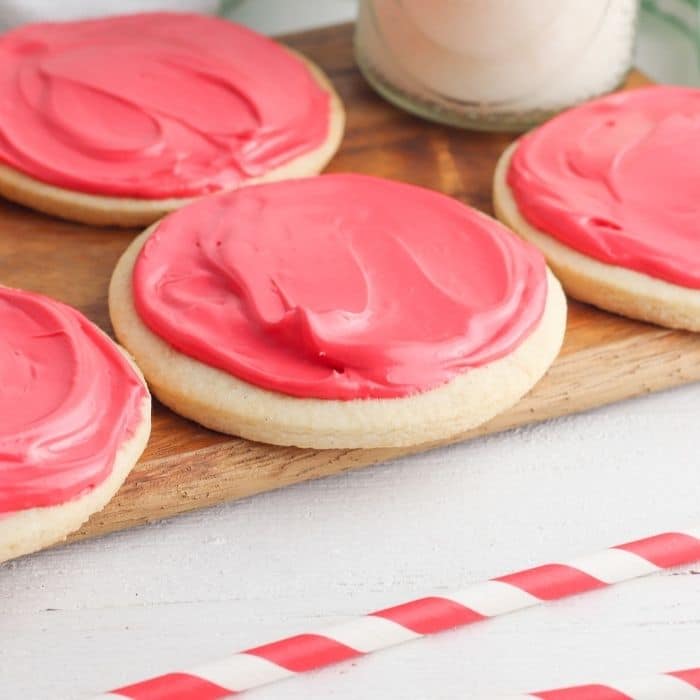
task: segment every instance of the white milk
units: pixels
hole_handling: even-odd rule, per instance
[[[532,113],[549,113],[612,89],[622,80],[630,64],[638,0],[361,0],[356,37],[358,61],[372,83],[404,106],[424,114],[432,109],[434,118],[457,122],[461,113],[467,121],[497,122],[500,114],[507,120],[532,121]]]

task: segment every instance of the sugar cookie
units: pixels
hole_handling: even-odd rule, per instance
[[[609,311],[670,327],[700,331],[700,176],[696,157],[700,150],[700,89],[657,86],[611,95],[565,112],[527,135],[507,149],[497,166],[494,184],[494,203],[498,217],[525,239],[540,247],[569,295]]]
[[[449,197],[421,188],[361,175],[328,175],[256,186],[202,199],[166,217],[135,240],[118,263],[110,287],[110,313],[117,336],[135,357],[155,394],[175,411],[213,429],[271,443],[321,448],[402,446],[452,437],[485,421],[516,402],[541,377],[558,352],[564,332],[566,307],[562,291],[538,252],[495,221]]]
[[[145,447],[150,431],[150,397],[142,377],[126,353],[76,310],[41,295],[0,286],[0,460],[0,562],[42,548],[65,538],[95,512],[101,509],[119,488]]]
[[[338,148],[344,127],[344,109],[327,78],[314,64],[271,40],[232,22],[204,15],[169,13],[147,13],[73,22],[25,25],[0,37],[0,194],[7,198],[54,216],[97,225],[144,226],[199,196],[251,183],[319,173]]]

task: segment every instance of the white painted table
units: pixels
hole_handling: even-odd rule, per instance
[[[225,655],[232,651],[333,622],[442,588],[449,588],[668,529],[700,523],[698,436],[700,386],[677,390],[277,492],[101,539],[41,553],[0,567],[0,699],[75,700],[141,678]],[[700,575],[689,568],[516,614],[418,642],[252,693],[257,698],[474,698],[700,664]],[[351,2],[325,2],[323,20],[340,19],[352,12]],[[289,12],[295,28],[309,18]],[[256,0],[261,13],[273,3]]]

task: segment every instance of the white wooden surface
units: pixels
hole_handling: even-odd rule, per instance
[[[0,699],[74,700],[160,672],[176,669],[430,592],[453,587],[664,530],[700,523],[700,481],[697,443],[700,385],[662,394],[262,496],[94,541],[41,553],[0,567]],[[432,638],[251,693],[256,698],[483,698],[497,694],[700,665],[700,574],[700,565],[530,610]],[[351,2],[324,2],[340,19],[351,11]],[[279,30],[265,13],[273,3],[258,0],[264,29]]]

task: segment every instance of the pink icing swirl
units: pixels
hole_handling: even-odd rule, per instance
[[[89,193],[153,199],[192,196],[236,186],[324,143],[329,127],[329,97],[302,62],[278,44],[239,25],[216,18],[190,14],[152,13],[67,23],[26,25],[0,37],[0,161],[38,180],[67,189]]]
[[[401,397],[436,387],[466,370],[492,362],[515,349],[539,322],[546,298],[546,269],[541,254],[495,221],[444,195],[425,189],[369,176],[331,175],[250,187],[198,201],[164,218],[140,252],[134,268],[133,287],[137,312],[149,328],[179,351],[257,386],[298,397],[341,399]]]
[[[667,86],[626,91],[593,101],[563,113],[521,139],[512,160],[507,179],[521,213],[529,223],[571,248],[605,263],[626,268],[688,288],[700,289],[700,123],[700,89]]]
[[[61,504],[79,496],[102,483],[111,473],[118,447],[132,435],[142,418],[142,403],[146,395],[145,387],[116,345],[76,310],[43,296],[0,286],[0,465],[0,513]]]

